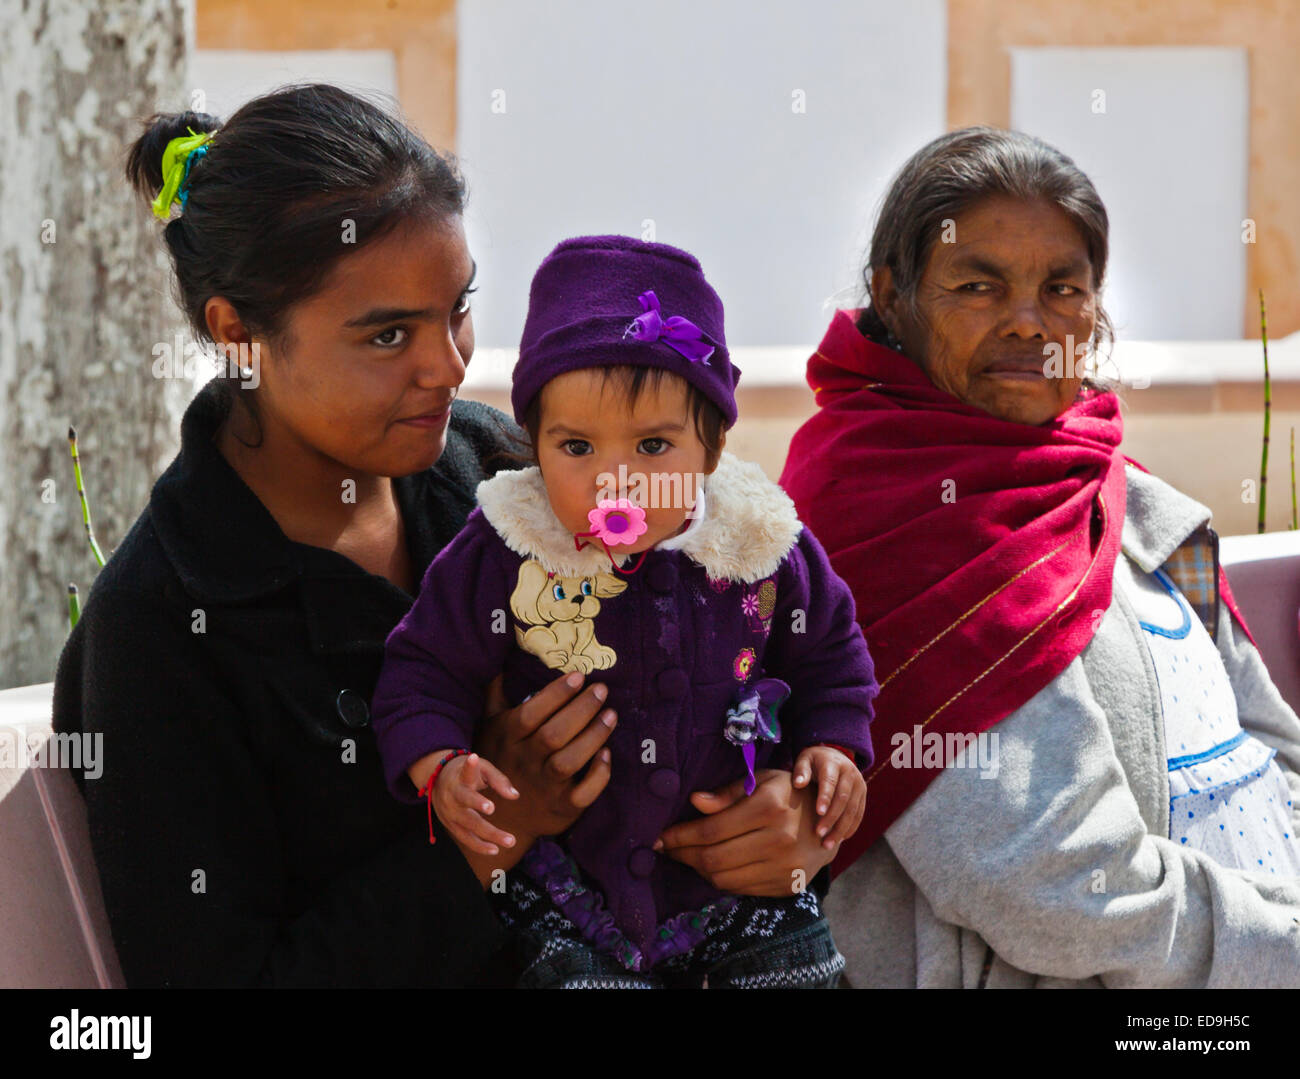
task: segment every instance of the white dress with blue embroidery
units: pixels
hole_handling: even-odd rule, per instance
[[[1170,839],[1206,853],[1222,865],[1259,873],[1300,877],[1300,847],[1291,824],[1292,794],[1274,759],[1276,752],[1241,728],[1232,688],[1218,651],[1207,630],[1167,574],[1160,570],[1148,575],[1122,556],[1117,561],[1115,580],[1134,604],[1157,675],[1163,713],[1170,794]]]

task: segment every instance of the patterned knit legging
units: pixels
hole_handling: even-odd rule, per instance
[[[509,873],[505,893],[491,897],[499,919],[512,930],[524,969],[518,988],[836,988],[846,961],[836,948],[815,893],[807,890],[787,899],[740,896],[736,904],[710,921],[704,940],[691,951],[671,957],[646,972],[628,971],[616,958],[598,951],[525,873]]]

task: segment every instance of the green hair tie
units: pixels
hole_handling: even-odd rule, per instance
[[[170,140],[163,153],[162,162],[163,186],[152,205],[153,213],[162,220],[168,219],[172,202],[179,202],[184,206],[186,192],[181,192],[181,188],[187,176],[192,154],[212,139],[212,133],[195,133],[192,128],[187,128],[191,137],[181,136]]]

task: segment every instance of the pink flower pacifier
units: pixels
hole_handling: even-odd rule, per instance
[[[600,499],[596,508],[588,512],[588,520],[592,527],[590,531],[575,533],[575,548],[580,550],[590,542],[581,537],[595,537],[603,546],[617,572],[629,574],[634,573],[644,560],[648,550],[641,552],[641,557],[631,569],[625,570],[618,566],[609,550],[610,545],[632,544],[648,530],[644,509],[625,498],[615,499]]]

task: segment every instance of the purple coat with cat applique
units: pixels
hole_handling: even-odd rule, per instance
[[[487,684],[500,672],[510,706],[539,690],[569,669],[606,684],[619,722],[609,740],[613,775],[606,789],[560,840],[601,894],[621,932],[644,952],[655,941],[659,927],[674,916],[698,910],[722,895],[691,869],[650,849],[666,826],[699,816],[687,799],[695,791],[716,789],[747,775],[742,748],[725,736],[725,727],[753,729],[755,689],[776,711],[780,742],[757,738],[755,767],[789,768],[798,752],[811,744],[834,743],[854,750],[864,772],[873,761],[868,725],[878,687],[848,588],[832,570],[820,543],[800,524],[789,498],[758,469],[726,452],[703,485],[702,509],[685,531],[651,549],[635,574],[617,574],[599,544],[575,550],[574,539],[552,512],[537,467],[500,473],[478,486],[478,504],[461,533],[432,561],[413,607],[391,633],[371,710],[389,788],[400,800],[418,800],[405,770],[418,759],[440,748],[469,747],[484,708]],[[625,569],[639,556],[620,556]]]

